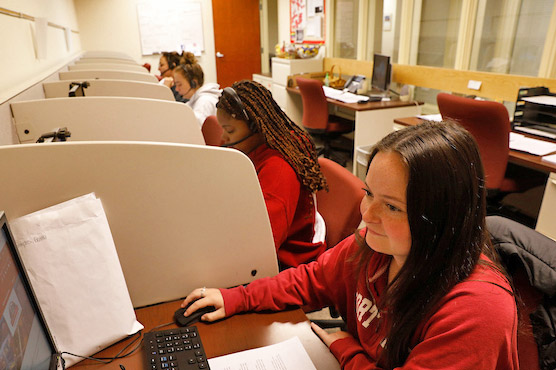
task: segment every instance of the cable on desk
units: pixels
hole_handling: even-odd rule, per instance
[[[64,351],[59,354],[62,366],[62,369],[65,369],[65,361],[62,356],[65,354],[84,359],[87,359],[99,362],[104,364],[108,364],[118,359],[128,357],[136,352],[140,347],[143,341],[142,329],[136,333],[128,337],[128,339],[135,336],[135,338],[123,348],[113,357],[99,357],[85,356],[79,355]],[[135,347],[128,352],[124,353],[127,349],[138,341],[139,339],[139,343]]]
[[[113,357],[99,357],[85,356],[79,355],[64,351],[59,354],[59,360],[61,361],[62,369],[66,370],[65,369],[65,361],[61,355],[65,354],[84,359],[87,359],[99,362],[104,364],[108,364],[118,359],[128,357],[136,352],[140,347],[143,342],[144,338],[142,334],[142,329],[136,333],[128,337],[127,339],[136,336],[134,339],[123,348]],[[152,328],[149,332],[160,329],[160,328],[174,324],[173,320],[172,322],[165,323]],[[133,349],[126,353],[124,353],[127,349],[139,340],[141,339],[137,345]]]

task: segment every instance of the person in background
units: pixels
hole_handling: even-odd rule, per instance
[[[297,266],[314,260],[326,250],[324,221],[316,209],[316,191],[326,188],[326,181],[320,170],[314,145],[309,135],[293,122],[282,110],[274,100],[269,90],[257,82],[244,80],[224,89],[217,105],[217,118],[223,129],[223,142],[225,147],[232,147],[245,153],[254,164],[265,201],[272,229],[277,255],[281,269]]]
[[[328,333],[313,323],[312,328],[334,354],[343,369],[475,369],[518,370],[517,339],[518,318],[515,298],[509,281],[498,262],[485,226],[486,202],[483,168],[476,143],[470,134],[454,122],[428,122],[391,133],[376,144],[371,153],[360,210],[365,227],[320,256],[316,262],[283,271],[276,276],[257,280],[248,285],[227,289],[195,289],[184,300],[182,307],[192,304],[185,312],[185,316],[205,306],[214,306],[216,311],[204,314],[202,320],[213,321],[244,311],[281,310],[293,305],[308,306],[315,309],[333,304],[347,322],[347,331]]]
[[[182,57],[178,66],[174,68],[174,81],[177,90],[184,98],[188,99],[187,105],[191,107],[201,127],[208,116],[212,115],[216,115],[216,104],[221,93],[219,85],[215,83],[208,83],[204,84],[204,74],[202,68],[198,63],[193,53],[185,52]]]
[[[173,94],[176,101],[186,103],[188,99],[183,98],[176,89],[174,84],[173,73],[173,69],[179,64],[181,56],[176,52],[163,52],[160,58],[159,63],[159,67],[158,69],[160,73],[159,83],[165,85],[171,89]]]

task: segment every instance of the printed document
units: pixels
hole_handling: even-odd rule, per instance
[[[285,341],[275,344],[263,347],[231,354],[214,358],[208,360],[209,365],[212,370],[316,370],[316,369],[298,337],[294,337]]]

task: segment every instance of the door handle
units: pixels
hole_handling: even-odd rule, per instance
[[[218,51],[217,53],[216,51],[216,57],[221,58],[225,57],[224,56],[224,54],[223,54]]]

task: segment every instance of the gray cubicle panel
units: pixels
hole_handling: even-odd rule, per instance
[[[264,201],[255,170],[249,158],[237,150],[194,145],[134,142],[60,142],[53,143],[0,146],[0,208],[4,210],[9,220],[93,192],[102,201],[134,307],[139,307],[183,297],[196,287],[229,287],[247,283],[262,277],[274,275],[279,272],[272,233]]]
[[[43,134],[54,131],[58,128],[65,127],[72,133],[68,141],[75,141],[120,140],[169,142],[201,145],[205,144],[201,129],[191,108],[183,103],[152,99],[125,97],[73,97],[71,98],[62,98],[42,99],[12,103],[11,108],[17,134],[21,143],[34,143]]]
[[[85,96],[110,96],[133,97],[138,97],[171,101],[176,101],[171,89],[164,85],[145,82],[125,80],[94,79],[90,80],[81,80],[77,81],[67,80],[53,82],[43,83],[43,87],[46,98],[55,98],[68,97],[71,82],[88,82],[89,86],[84,90]]]
[[[92,63],[86,64],[80,63],[82,64],[69,65],[68,68],[69,71],[85,70],[98,70],[96,69],[105,70],[127,71],[134,72],[145,73],[149,73],[145,67],[139,65],[119,63]]]
[[[95,79],[112,79],[129,80],[147,82],[158,83],[157,78],[153,75],[147,73],[126,71],[106,70],[98,70],[94,69],[62,72],[59,72],[59,76],[60,80],[72,80]]]

